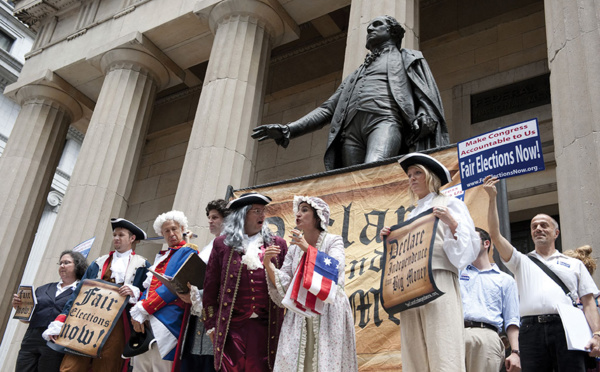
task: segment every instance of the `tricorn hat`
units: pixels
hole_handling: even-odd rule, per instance
[[[151,345],[155,339],[152,331],[150,327],[144,327],[145,332],[143,333],[133,331],[129,339],[123,350],[122,358],[126,359],[142,354],[146,352],[150,349]]]
[[[232,209],[238,209],[247,205],[258,204],[265,205],[269,204],[272,200],[270,197],[254,192],[245,193],[236,199],[233,200],[228,203],[227,208]]]
[[[402,157],[398,161],[403,170],[407,173],[409,167],[413,165],[419,164],[425,167],[429,170],[439,178],[442,186],[452,181],[449,170],[440,162],[434,158],[428,155],[416,152],[413,152]]]
[[[123,218],[111,218],[111,224],[113,231],[119,227],[124,228],[130,231],[136,237],[136,241],[143,240],[147,238],[145,231],[140,228],[133,223]]]

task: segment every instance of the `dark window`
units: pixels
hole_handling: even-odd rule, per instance
[[[11,48],[15,40],[15,39],[4,31],[0,29],[0,48],[5,50],[9,52]]]

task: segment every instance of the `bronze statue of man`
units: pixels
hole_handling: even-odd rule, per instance
[[[419,151],[449,144],[449,138],[439,91],[421,51],[400,48],[406,30],[391,16],[379,16],[372,20],[367,29],[366,46],[370,51],[362,65],[345,79],[333,95],[319,107],[303,117],[287,125],[273,124],[262,125],[255,128],[252,137],[261,141],[272,137],[279,146],[287,147],[290,139],[317,130],[331,122],[331,127],[324,159],[327,170],[376,161],[413,151]]]

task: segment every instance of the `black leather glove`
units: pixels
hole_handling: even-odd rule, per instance
[[[274,124],[266,124],[254,128],[251,137],[258,140],[259,142],[268,139],[273,139],[276,143],[276,144],[286,148],[289,144],[290,131],[288,125]]]

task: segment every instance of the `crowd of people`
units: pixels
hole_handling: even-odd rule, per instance
[[[146,233],[132,222],[122,218],[111,219],[114,250],[87,265],[84,256],[71,250],[60,254],[59,281],[36,288],[37,306],[22,342],[16,366],[16,371],[216,371],[358,371],[353,314],[345,290],[345,255],[343,238],[329,232],[330,206],[322,199],[311,196],[295,196],[292,204],[296,223],[287,240],[272,233],[264,217],[271,198],[255,192],[243,194],[227,204],[222,200],[211,201],[206,208],[210,231],[215,237],[203,250],[190,243],[187,216],[176,210],[158,215],[152,228],[164,238],[167,248],[159,252],[152,263],[134,252],[137,242],[146,239]],[[600,354],[600,318],[595,300],[600,294],[590,275],[596,264],[590,257],[591,247],[587,246],[562,254],[554,246],[559,233],[558,223],[549,215],[539,214],[531,220],[531,235],[536,249],[525,256],[500,234],[496,201],[496,178],[486,177],[483,187],[489,198],[488,231],[476,228],[465,204],[459,199],[441,194],[440,188],[451,181],[449,170],[432,156],[412,152],[398,160],[408,179],[409,193],[416,206],[406,220],[429,210],[439,219],[431,257],[432,278],[443,295],[431,302],[400,312],[402,368],[406,371],[555,371],[584,371]],[[120,319],[116,320],[99,358],[56,352],[46,345],[58,337],[84,279],[99,279],[119,285],[118,294],[129,299]],[[580,305],[593,334],[587,345],[589,352],[568,350],[563,325],[557,310],[558,304]],[[172,277],[191,255],[198,255],[207,264],[203,289],[189,284],[189,293],[173,293],[148,270]],[[323,294],[323,287],[301,291],[313,258],[333,267],[329,270],[332,289]],[[515,279],[502,271],[490,260],[490,251],[494,245]],[[380,232],[382,240],[392,231],[386,225]],[[22,303],[17,293],[12,300],[15,308]],[[506,332],[508,350],[500,337]]]

